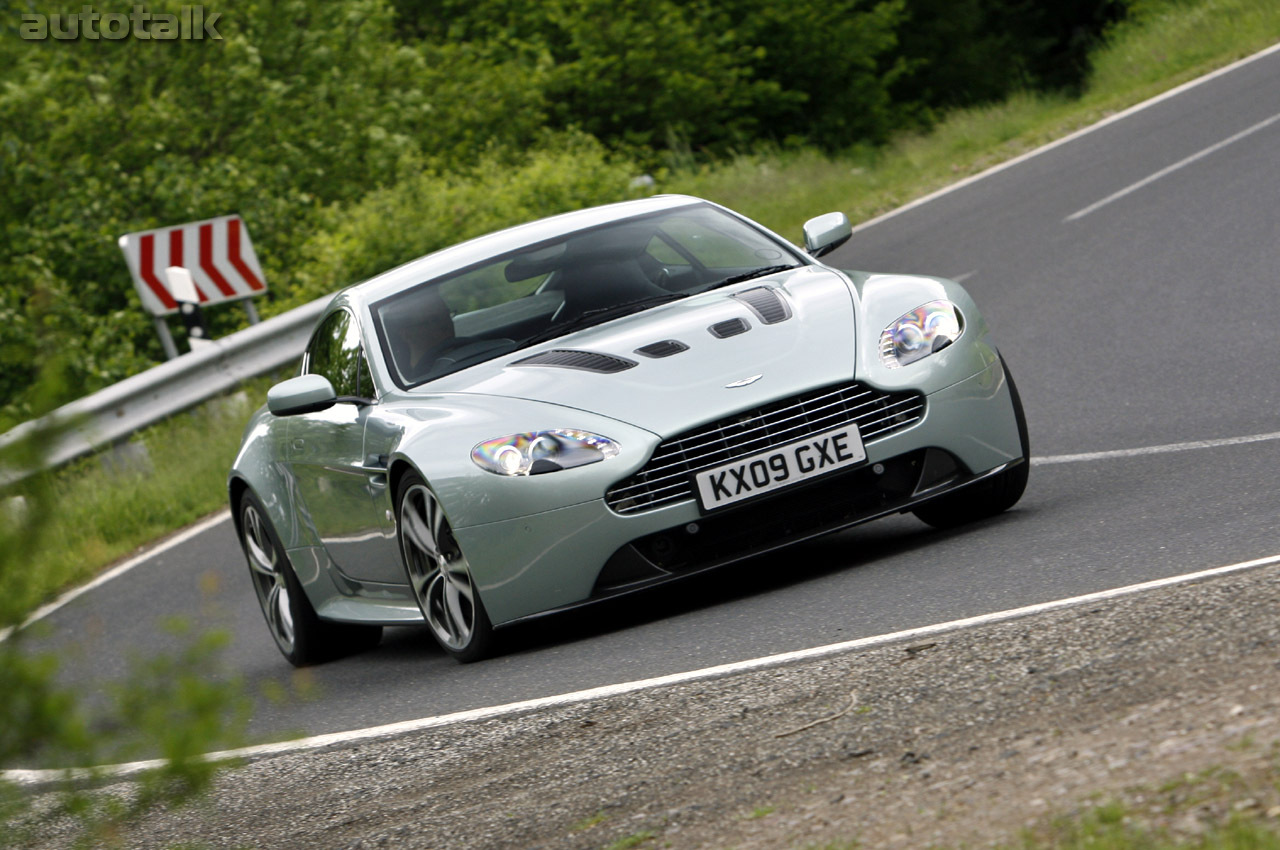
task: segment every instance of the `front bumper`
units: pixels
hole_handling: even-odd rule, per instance
[[[925,417],[911,428],[866,443],[867,464],[703,515],[696,502],[691,500],[632,515],[618,515],[600,499],[526,517],[456,529],[454,533],[467,556],[491,620],[497,625],[574,606],[716,566],[910,508],[939,495],[995,473],[1022,458],[1014,409],[999,361],[976,375],[928,396]]]

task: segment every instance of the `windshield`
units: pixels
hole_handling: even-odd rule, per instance
[[[542,341],[719,286],[805,264],[795,250],[734,217],[708,205],[693,205],[598,226],[509,253],[446,277],[430,280],[373,304],[372,309],[382,348],[397,383],[405,389]]]

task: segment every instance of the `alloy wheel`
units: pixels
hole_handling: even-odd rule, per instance
[[[411,586],[428,625],[437,639],[445,648],[456,652],[467,649],[476,632],[478,608],[475,589],[468,564],[453,536],[439,501],[424,484],[415,484],[406,491],[401,501],[399,521],[401,547]]]
[[[243,508],[241,529],[255,590],[273,637],[286,655],[293,651],[295,640],[295,629],[289,591],[283,569],[282,559],[266,527],[264,519],[254,504],[246,501]]]

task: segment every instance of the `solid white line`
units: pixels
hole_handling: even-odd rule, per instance
[[[1280,440],[1280,432],[1270,432],[1255,435],[1185,442],[1127,449],[1036,457],[1031,460],[1032,465],[1046,465],[1134,457],[1148,455],[1171,453],[1268,441]]]
[[[995,624],[1033,615],[1104,601],[1280,563],[1278,555],[1068,598],[912,629],[648,679],[598,687],[581,691],[373,727],[207,754],[207,760],[246,759],[308,751],[352,742],[379,739],[450,725],[489,719],[680,684],[771,668],[798,661],[811,660],[972,627]],[[33,784],[65,778],[67,770],[32,770],[14,769],[0,772],[0,777],[19,784]],[[160,760],[151,760],[95,768],[94,775],[101,777],[125,777],[163,765]],[[87,769],[77,769],[76,774],[89,775]]]
[[[1195,162],[1273,124],[1280,119],[1280,112],[1232,136],[1206,148],[1148,176],[1064,218],[1063,223],[1074,221],[1084,217],[1097,210]]]
[[[152,558],[181,545],[200,533],[230,519],[230,510],[224,510],[189,527],[154,547],[108,570],[86,584],[68,591],[53,601],[39,608],[26,619],[19,628],[25,628],[40,619],[47,616],[87,592],[125,573]],[[0,631],[0,642],[6,640],[14,630],[10,627]]]
[[[994,166],[976,175],[966,178],[853,227],[854,233],[864,230],[986,178],[1094,132],[1226,74],[1280,51],[1280,42],[1273,46],[1176,87],[1040,147]]]

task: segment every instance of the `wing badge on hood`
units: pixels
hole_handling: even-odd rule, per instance
[[[725,385],[725,388],[737,388],[747,386],[754,383],[763,377],[762,373],[730,383]]]

